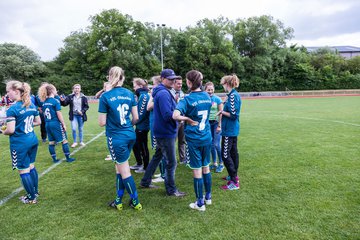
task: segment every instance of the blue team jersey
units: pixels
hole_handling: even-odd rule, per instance
[[[99,101],[99,105],[98,112],[107,114],[106,123],[106,136],[111,137],[129,139],[135,139],[135,132],[130,118],[132,107],[137,105],[135,98],[133,93],[127,89],[122,87],[116,87],[111,90],[102,94]]]
[[[149,122],[149,111],[147,111],[147,105],[149,101],[150,97],[149,93],[147,91],[143,91],[139,93],[141,94],[140,95],[137,106],[138,106],[138,113],[139,119],[137,123],[136,124],[136,129],[142,131],[148,130],[150,129]]]
[[[57,115],[57,111],[61,111],[61,107],[60,102],[58,99],[54,98],[48,98],[43,102],[42,109],[44,115],[45,121],[46,122],[59,122],[58,116]]]
[[[239,123],[241,104],[241,98],[237,91],[233,88],[228,95],[227,99],[224,105],[223,111],[228,112],[230,113],[230,117],[227,117],[223,115],[222,118],[221,124],[222,130],[221,134],[222,136],[235,137],[239,135],[240,127],[240,121]]]
[[[36,116],[39,116],[39,113],[36,108],[34,104],[32,104],[27,108],[22,106],[24,102],[20,101],[13,104],[7,111],[7,122],[15,121],[15,129],[14,133],[10,137],[10,144],[23,144],[30,145],[37,142],[37,138],[34,132],[33,123]]]
[[[192,126],[188,124],[185,124],[184,133],[185,133],[186,141],[196,146],[204,146],[210,144],[212,139],[210,128],[209,120],[209,116],[211,107],[211,100],[207,92],[191,92],[190,94],[184,97],[184,99],[180,100],[176,108],[178,110],[181,112],[181,115],[186,116],[199,123],[197,126]]]

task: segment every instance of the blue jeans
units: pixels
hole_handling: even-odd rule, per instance
[[[74,115],[73,118],[72,122],[71,120],[72,133],[74,141],[75,144],[77,142],[76,138],[77,139],[76,131],[78,128],[79,134],[79,142],[83,142],[83,124],[84,124],[82,116],[78,115]]]
[[[149,186],[151,183],[151,179],[157,167],[162,159],[164,158],[166,162],[165,173],[165,188],[168,195],[174,194],[177,190],[175,183],[175,172],[177,164],[176,158],[175,145],[176,138],[156,138],[156,142],[157,144],[155,153],[146,169],[144,176],[142,179],[140,184],[143,186]]]
[[[211,153],[213,161],[213,163],[216,163],[216,156],[218,156],[219,161],[219,165],[223,163],[221,153],[220,138],[221,140],[221,131],[217,133],[216,131],[218,124],[218,122],[216,121],[210,123],[212,138]]]

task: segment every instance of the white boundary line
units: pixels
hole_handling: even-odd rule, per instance
[[[0,207],[15,196],[21,191],[25,188],[22,187],[20,187],[16,189],[10,194],[4,198],[0,200]],[[105,131],[104,131],[97,135],[89,141],[87,142],[85,146],[82,146],[74,150],[70,155],[72,155],[76,153],[85,147],[86,147],[87,144],[89,144],[104,134]],[[66,160],[64,157],[62,160],[57,163],[52,165],[40,174],[39,177],[40,178],[51,171],[64,161]]]

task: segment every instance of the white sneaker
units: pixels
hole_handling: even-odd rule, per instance
[[[78,144],[76,142],[72,144],[71,147],[71,148],[75,148]]]
[[[80,146],[85,146],[86,144],[84,142],[80,142]]]
[[[143,167],[140,168],[136,170],[135,169],[135,173],[145,173],[145,169],[144,171]]]
[[[141,166],[143,165],[138,165],[137,164],[130,166],[131,171],[132,170],[136,170],[143,167]]]
[[[208,199],[208,201],[205,197],[205,195],[203,195],[204,201],[206,205],[211,205],[212,203],[212,199]]]
[[[104,159],[107,161],[111,161],[112,159],[111,155],[106,155],[108,156]]]
[[[153,183],[157,183],[164,182],[164,180],[161,176],[153,179],[152,180]]]
[[[161,173],[157,174],[155,174],[154,177],[155,178],[161,177]]]
[[[205,204],[200,207],[197,205],[197,201],[194,202],[196,203],[191,203],[190,202],[189,207],[195,210],[201,211],[205,211],[206,209]]]

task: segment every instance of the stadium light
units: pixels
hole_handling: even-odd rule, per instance
[[[162,38],[163,40],[162,33],[162,28],[166,26],[165,24],[157,24],[157,27],[161,28],[160,29],[160,40],[161,44],[160,42],[161,48],[161,61],[162,71],[164,67],[163,64],[163,43]]]

